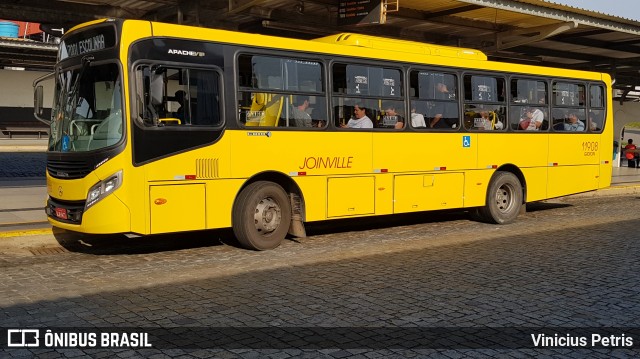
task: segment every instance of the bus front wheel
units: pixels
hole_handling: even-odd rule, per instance
[[[266,250],[278,247],[287,234],[291,219],[291,209],[288,197],[282,187],[275,183],[264,181],[258,181],[250,184],[241,191],[234,205],[232,216],[232,225],[235,236],[244,248],[256,250]]]
[[[486,202],[485,206],[477,208],[473,214],[473,217],[489,223],[504,224],[513,222],[519,214],[523,200],[523,191],[522,186],[519,180],[513,173],[501,171],[497,171],[493,177],[488,188]]]

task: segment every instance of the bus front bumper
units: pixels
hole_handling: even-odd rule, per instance
[[[52,197],[48,198],[45,209],[49,223],[56,227],[76,232],[96,234],[127,233],[131,232],[131,220],[130,211],[116,195],[112,194],[104,198],[89,208],[85,212],[85,201],[60,201]]]

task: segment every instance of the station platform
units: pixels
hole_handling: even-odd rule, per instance
[[[612,176],[612,181],[611,186],[640,186],[640,168],[620,167],[613,167]]]
[[[0,138],[0,153],[13,152],[45,152],[47,149],[48,139],[40,139],[4,138]]]

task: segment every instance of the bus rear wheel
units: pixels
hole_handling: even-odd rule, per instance
[[[519,214],[523,200],[523,189],[519,180],[513,173],[501,171],[497,171],[494,175],[489,185],[485,206],[477,208],[474,214],[472,211],[472,217],[486,222],[500,224],[505,224],[513,222]]]
[[[288,197],[282,187],[277,184],[266,181],[258,181],[250,184],[241,191],[234,205],[232,216],[232,225],[235,236],[244,248],[256,250],[266,250],[278,247],[287,234],[291,220],[291,209]]]

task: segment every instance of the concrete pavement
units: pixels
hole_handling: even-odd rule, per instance
[[[383,224],[353,221],[338,228],[315,228],[307,238],[285,241],[276,251],[262,252],[241,250],[225,243],[230,231],[211,231],[138,238],[82,236],[75,244],[59,243],[57,252],[28,251],[0,254],[3,276],[0,289],[0,327],[52,329],[54,333],[63,328],[102,328],[109,333],[136,327],[145,332],[160,328],[176,332],[150,334],[153,347],[136,352],[124,349],[79,348],[65,349],[11,349],[0,353],[8,358],[142,357],[147,358],[341,358],[360,359],[389,358],[637,358],[637,320],[640,316],[640,243],[637,239],[637,215],[627,208],[639,200],[634,196],[612,196],[600,198],[567,198],[562,202],[535,203],[515,224],[496,226],[468,220],[464,213],[437,213],[399,218],[386,218]],[[635,346],[596,349],[555,345],[534,349],[530,334],[543,332],[551,337],[612,331],[633,337]],[[449,329],[446,342],[422,341],[439,328]],[[242,332],[224,333],[225,327],[234,330],[258,330],[258,338]],[[485,335],[474,335],[476,329],[499,330]],[[527,331],[514,334],[500,332],[506,328]],[[272,346],[267,341],[274,333],[280,340]],[[315,347],[312,338],[323,339]],[[232,334],[232,345],[224,341]]]

